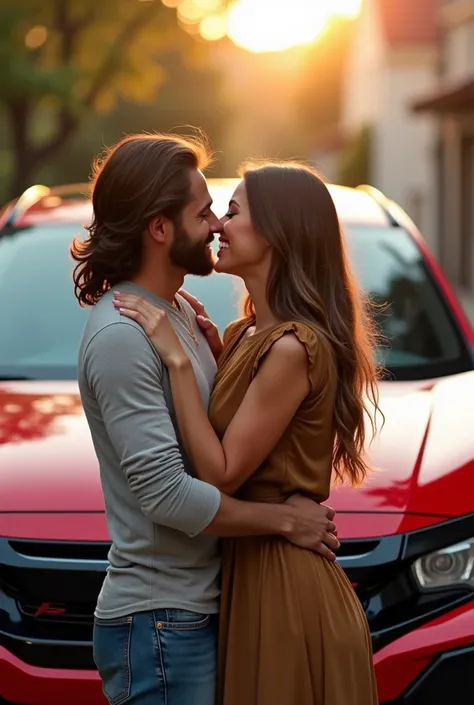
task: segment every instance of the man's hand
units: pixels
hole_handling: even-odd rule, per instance
[[[294,495],[284,503],[291,510],[288,524],[283,533],[289,541],[303,548],[313,550],[329,560],[334,561],[336,557],[334,551],[338,550],[340,544],[336,536],[337,528],[333,520],[336,512],[331,508],[321,505],[306,497],[299,495]]]
[[[211,320],[203,304],[185,290],[181,289],[179,293],[192,307],[196,315],[196,320],[201,330],[205,336],[210,347],[214,357],[217,362],[221,354],[223,345],[219,333],[217,326]]]

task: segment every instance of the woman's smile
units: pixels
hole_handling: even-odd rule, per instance
[[[223,253],[226,249],[229,249],[229,245],[228,241],[221,238],[219,241],[219,247],[217,255],[219,257],[221,257]]]

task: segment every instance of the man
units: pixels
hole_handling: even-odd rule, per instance
[[[333,511],[298,496],[281,505],[245,503],[220,494],[216,488],[196,479],[178,439],[167,372],[141,327],[114,309],[113,290],[137,293],[164,307],[193,364],[204,404],[208,404],[216,369],[214,357],[187,301],[177,295],[186,273],[204,276],[212,273],[213,259],[210,244],[222,225],[211,209],[212,202],[202,172],[209,160],[205,148],[197,142],[169,136],[136,135],[122,140],[95,168],[92,193],[94,216],[86,243],[75,242],[71,252],[78,263],[74,275],[76,295],[82,305],[93,305],[83,336],[79,356],[79,382],[82,400],[99,462],[111,543],[110,564],[95,612],[94,656],[108,700],[116,705],[123,702],[145,705],[214,705],[216,663],[216,625],[219,602],[219,572],[218,537],[275,534],[333,559],[338,543],[334,536]]]

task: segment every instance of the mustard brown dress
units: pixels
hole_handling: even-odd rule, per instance
[[[372,660],[371,642],[366,618],[357,596],[341,567],[310,551],[298,548],[280,537],[252,537],[222,540],[222,596],[219,647],[218,705],[374,705],[378,703]],[[330,355],[309,326],[294,322],[284,323],[250,336],[247,332],[253,320],[236,321],[226,330],[223,352],[210,405],[210,419],[219,437],[223,437],[265,355],[276,340],[286,333],[293,333],[305,345],[309,362],[310,392],[269,457],[235,496],[248,501],[283,502],[293,493],[302,492],[322,503],[329,495],[334,434],[333,411],[337,379]]]

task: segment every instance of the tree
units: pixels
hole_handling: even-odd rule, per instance
[[[371,173],[372,143],[372,131],[369,126],[365,126],[345,144],[339,156],[338,171],[338,182],[343,185],[351,187],[355,187],[361,184],[368,184],[372,182]]]
[[[209,137],[213,148],[217,150],[218,156],[212,170],[213,176],[227,176],[220,152],[225,148],[225,137],[231,123],[230,102],[223,92],[222,69],[215,63],[190,61],[179,49],[160,54],[160,65],[165,73],[165,79],[156,100],[139,105],[135,101],[119,99],[116,106],[110,112],[92,115],[81,125],[68,144],[68,148],[39,168],[34,180],[49,185],[87,181],[90,174],[91,162],[104,146],[113,144],[126,134],[145,131],[175,132],[196,134],[191,126],[198,127]],[[212,45],[203,45],[204,50]]]
[[[159,0],[6,0],[2,0],[0,31],[0,62],[5,69],[0,75],[0,105],[5,114],[9,131],[9,144],[13,157],[13,173],[10,196],[15,197],[31,184],[40,167],[63,151],[90,113],[111,110],[118,99],[147,103],[154,99],[164,77],[159,61],[160,53],[173,47],[188,46],[191,41],[177,26],[175,12],[163,6]]]

